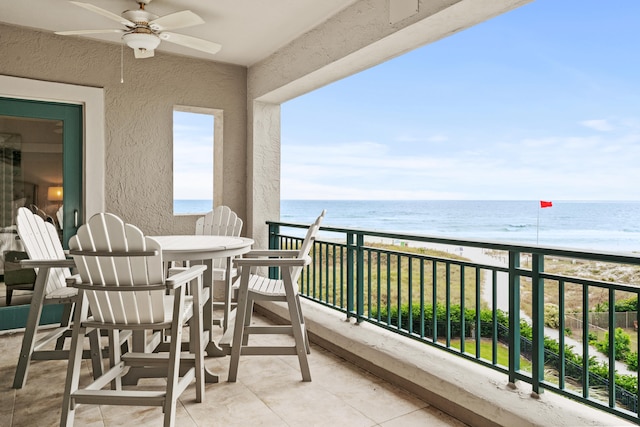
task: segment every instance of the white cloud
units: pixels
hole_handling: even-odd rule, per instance
[[[615,129],[607,120],[599,119],[594,120],[586,120],[579,123],[588,128],[603,132],[611,131]]]
[[[375,142],[283,147],[282,164],[282,199],[547,199],[565,200],[622,199],[640,199],[640,190],[636,187],[640,177],[640,147],[636,133],[606,139],[600,136],[578,137],[573,136],[563,137],[552,136],[525,139],[511,143],[497,142],[493,143],[477,142],[477,149],[470,149],[466,146],[456,150],[454,146],[445,154],[430,151],[403,153],[394,149],[394,145]]]
[[[426,136],[419,136],[408,134],[402,134],[396,137],[396,142],[420,143],[425,142],[436,143],[440,143],[448,141],[450,139],[445,135],[440,133],[438,134],[434,134]]]

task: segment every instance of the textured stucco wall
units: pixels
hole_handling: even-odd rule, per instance
[[[120,67],[121,49],[119,45],[96,42],[74,37],[66,37],[0,24],[0,74],[42,80],[103,88],[105,109],[105,209],[140,227],[148,234],[194,233],[195,216],[172,216],[172,114],[174,105],[224,109],[223,201],[246,219],[246,68],[157,52],[153,59],[135,60],[129,47],[124,49],[124,83],[120,83]]]

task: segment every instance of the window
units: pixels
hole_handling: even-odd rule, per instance
[[[214,146],[215,136],[214,126],[218,125],[217,115],[221,114],[219,110],[185,107],[175,107],[173,114],[173,203],[174,215],[185,214],[201,214],[212,210],[214,195]]]

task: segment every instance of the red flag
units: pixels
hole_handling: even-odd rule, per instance
[[[550,201],[540,201],[540,208],[545,208],[552,207],[552,202]]]

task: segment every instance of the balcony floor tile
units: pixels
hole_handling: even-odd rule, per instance
[[[226,382],[229,358],[206,358],[207,367],[221,376],[221,383],[206,385],[205,402],[196,404],[193,385],[181,395],[176,418],[176,426],[329,426],[344,425],[368,427],[373,426],[465,426],[461,422],[437,410],[409,393],[378,378],[316,345],[312,345],[312,351],[309,357],[313,382],[302,383],[296,356],[242,356],[236,384]],[[23,333],[0,334],[0,424],[9,426],[58,425],[66,370],[66,361],[41,361],[32,363],[26,387],[18,391],[11,388]],[[156,407],[130,407],[81,405],[76,412],[76,425],[91,426],[135,425],[139,427],[160,425],[163,411]],[[81,381],[86,384],[90,379],[90,363],[84,361]],[[269,337],[256,337],[258,341]],[[145,380],[151,383],[162,380]]]

